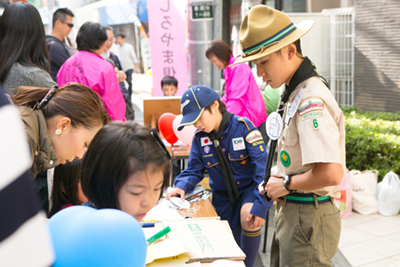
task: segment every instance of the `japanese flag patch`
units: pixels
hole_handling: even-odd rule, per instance
[[[212,144],[211,139],[210,141],[209,137],[202,137],[201,140],[201,146],[204,147],[202,146],[207,146]]]

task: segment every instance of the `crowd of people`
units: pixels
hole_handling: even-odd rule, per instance
[[[40,14],[34,6],[28,3],[17,2],[6,7],[0,19],[0,123],[4,125],[0,140],[2,149],[0,188],[0,203],[13,203],[12,207],[0,206],[7,219],[0,220],[0,243],[1,265],[8,266],[50,266],[54,261],[54,254],[48,234],[43,227],[44,210],[48,218],[71,206],[81,205],[99,209],[116,209],[126,212],[140,222],[163,196],[172,171],[170,154],[154,129],[147,128],[135,122],[131,102],[133,87],[131,78],[133,72],[139,72],[138,61],[132,46],[126,42],[124,33],[115,35],[113,28],[88,21],[79,28],[75,49],[68,37],[73,25],[74,13],[67,8],[58,9],[53,15],[51,35],[46,36]],[[190,86],[183,94],[181,100],[182,117],[178,130],[193,124],[197,130],[194,135],[187,168],[175,178],[175,188],[165,194],[167,200],[178,195],[183,199],[208,173],[213,194],[212,203],[221,219],[228,221],[236,241],[246,255],[245,264],[249,267],[254,267],[261,238],[261,227],[272,204],[276,200],[275,229],[271,254],[271,266],[331,266],[331,261],[337,249],[340,235],[340,214],[332,199],[339,196],[338,186],[344,175],[345,160],[343,115],[329,90],[327,82],[318,74],[314,65],[301,51],[300,38],[313,27],[313,23],[305,22],[294,25],[284,13],[260,4],[251,9],[244,18],[240,31],[243,54],[235,59],[228,44],[220,40],[213,40],[204,56],[223,72],[225,83],[222,98],[210,87],[199,85]],[[285,87],[281,96],[259,88],[249,66],[241,63],[250,62],[256,65],[258,76],[262,77],[268,89]],[[165,96],[173,96],[178,90],[178,82],[172,75],[162,78],[161,89]],[[265,181],[266,164],[268,160],[267,141],[271,142],[270,157],[278,147],[277,169]],[[275,121],[267,121],[267,115],[273,114]],[[21,249],[27,249],[23,257],[18,257]],[[30,251],[32,244],[38,245]]]

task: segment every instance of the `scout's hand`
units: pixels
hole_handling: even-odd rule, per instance
[[[261,182],[258,187],[259,192],[262,196],[266,191],[266,190],[263,185],[263,182]]]
[[[168,200],[170,200],[170,198],[175,196],[180,195],[180,196],[183,202],[184,200],[185,202],[185,191],[179,188],[174,188],[173,190],[167,193],[165,198]]]
[[[258,228],[262,226],[264,224],[265,220],[260,217],[256,216],[252,214],[249,214],[245,220],[250,222],[252,228]]]
[[[271,176],[266,186],[265,187],[269,197],[272,199],[270,200],[282,200],[278,198],[282,196],[289,194],[288,193],[288,192],[285,188],[282,182],[282,178],[274,177],[276,176]]]

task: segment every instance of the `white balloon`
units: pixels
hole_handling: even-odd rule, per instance
[[[176,117],[173,122],[173,129],[175,134],[181,142],[188,145],[192,143],[192,141],[196,128],[192,125],[186,126],[180,131],[178,131],[178,127],[183,117],[181,113],[180,115],[176,116]]]

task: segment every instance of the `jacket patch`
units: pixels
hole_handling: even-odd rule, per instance
[[[323,111],[313,111],[309,112],[301,116],[302,120],[310,119],[311,118],[315,118],[313,119],[320,117],[324,116],[323,115]]]
[[[254,146],[260,145],[265,143],[264,142],[263,140],[262,140],[260,141],[258,141],[252,144]]]
[[[243,137],[239,137],[237,138],[233,138],[232,141],[234,151],[242,150],[246,148],[245,144],[244,139]]]
[[[262,136],[260,132],[261,131],[255,130],[251,132],[246,136],[246,141],[249,143],[253,143],[257,141],[263,140]]]
[[[302,116],[307,113],[313,111],[320,111],[324,109],[324,103],[321,98],[317,97],[309,97],[302,101],[298,109],[298,112],[300,116]]]
[[[201,144],[202,148],[204,146],[211,145],[212,143],[210,139],[208,138],[210,137],[202,137],[201,140]]]

